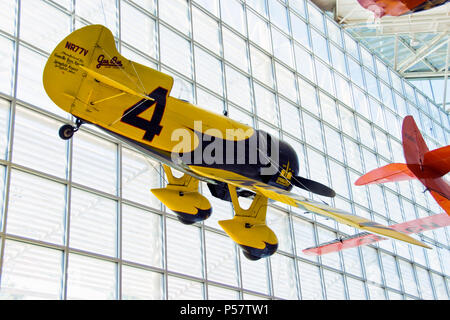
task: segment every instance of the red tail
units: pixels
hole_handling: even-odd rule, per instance
[[[402,137],[404,156],[408,167],[418,178],[424,170],[424,156],[429,150],[414,120],[412,116],[406,116],[403,121],[402,130]]]

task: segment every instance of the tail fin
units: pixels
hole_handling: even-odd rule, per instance
[[[397,163],[393,163],[373,170],[360,177],[355,183],[355,185],[359,185],[374,184],[390,182],[401,181],[415,179],[415,175],[411,172],[406,164]]]
[[[108,29],[101,25],[89,25],[73,32],[60,42],[51,54],[44,69],[43,78],[44,88],[51,99],[64,110],[72,113],[73,109],[78,107],[83,113],[97,111],[95,108],[88,109],[89,102],[101,99],[108,95],[118,97],[118,90],[124,94],[133,94],[141,97],[145,96],[160,86],[170,91],[173,84],[173,78],[160,72],[131,61],[120,55],[116,48],[114,36]],[[95,96],[99,91],[103,91],[101,97]]]
[[[429,150],[412,116],[406,116],[403,121],[402,128],[402,140],[404,155],[408,167],[411,171],[417,175],[418,172],[423,170],[424,160],[425,155]]]

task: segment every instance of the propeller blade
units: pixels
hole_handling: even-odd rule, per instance
[[[318,182],[304,178],[299,176],[295,176],[291,181],[294,185],[307,191],[324,196],[329,197],[335,197],[336,194],[335,191],[328,187]]]

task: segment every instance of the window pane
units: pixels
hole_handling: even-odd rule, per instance
[[[321,278],[320,274],[319,267],[315,266],[311,264],[298,261],[298,265],[300,280],[302,299],[305,300],[322,300],[324,299],[322,291]]]
[[[190,35],[190,30],[189,7],[187,0],[174,0],[170,1],[159,1],[159,17],[173,27],[177,29],[185,34]]]
[[[278,31],[274,28],[272,28],[272,34],[273,44],[274,56],[282,61],[291,67],[294,67],[293,62],[292,49],[292,45],[290,41],[287,36]]]
[[[68,143],[58,137],[57,133],[62,123],[18,105],[16,109],[14,132],[14,141],[13,162],[28,167],[63,178],[66,178],[67,162],[67,155]]]
[[[117,194],[117,145],[88,133],[81,131],[77,132],[73,139],[73,158],[72,177],[73,181],[108,193]]]
[[[117,285],[116,281],[117,265],[114,263],[80,255],[78,254],[69,254],[67,288],[67,299],[72,300],[114,300],[117,296],[116,289]]]
[[[238,284],[237,263],[236,248],[235,244],[229,237],[217,234],[217,233],[207,231],[205,232],[206,240],[205,238],[206,245],[207,275],[209,280],[210,280],[235,286],[239,285]]]
[[[436,295],[437,299],[442,300],[447,300],[448,298],[447,290],[445,285],[445,281],[443,277],[432,272],[432,278]]]
[[[16,18],[16,9],[17,5],[16,2],[18,1],[5,1],[2,5],[2,9],[0,12],[0,29],[13,35],[17,32],[15,32]]]
[[[155,208],[160,209],[161,203],[151,194],[150,189],[156,188],[160,188],[160,164],[152,159],[137,152],[126,148],[122,148],[122,197],[129,200]]]
[[[200,228],[194,225],[185,225],[177,220],[166,218],[167,240],[167,264],[168,270],[187,274],[198,277],[202,277],[203,273]],[[185,266],[189,266],[188,270]],[[169,291],[169,297],[170,295],[170,289]]]
[[[273,75],[272,61],[270,57],[260,51],[253,46],[250,47],[252,67],[252,72],[254,77],[268,85],[268,86],[272,87],[274,86]]]
[[[314,225],[311,223],[297,217],[293,217],[292,220],[293,221],[294,233],[297,255],[308,260],[317,261],[317,257],[315,256],[305,255],[302,250],[316,245],[315,236]]]
[[[121,3],[121,40],[135,47],[144,53],[154,58],[157,58],[157,50],[156,27],[155,20],[123,1]],[[145,32],[136,32],[136,30],[145,30]]]
[[[424,269],[420,267],[416,267],[416,271],[418,279],[419,285],[420,283],[420,290],[422,298],[423,299],[429,300],[433,300],[434,298],[433,291],[430,280],[430,276],[428,272]]]
[[[400,278],[397,269],[397,264],[396,260],[393,256],[383,253],[382,252],[381,257],[382,259],[384,272],[386,280],[386,285],[392,288],[399,290],[401,289],[400,282]]]
[[[309,29],[306,23],[301,19],[295,15],[291,13],[291,18],[292,28],[293,38],[296,40],[305,47],[309,49],[311,48],[310,43],[308,29]]]
[[[218,14],[218,1],[220,0],[195,0],[195,2],[199,4],[213,14],[217,16]]]
[[[290,231],[289,221],[289,217],[287,213],[283,211],[270,207],[268,207],[267,212],[267,224],[274,232],[277,236],[279,244],[278,245],[278,249],[292,254],[292,241]]]
[[[0,218],[1,220],[0,221],[3,221],[4,196],[6,175],[6,167],[2,165],[0,165]],[[0,230],[4,231],[3,230],[3,227],[0,223]]]
[[[386,298],[384,289],[376,285],[374,285],[370,283],[367,284],[369,290],[370,300],[385,300]]]
[[[219,94],[219,95],[223,95],[223,86],[222,69],[222,65],[220,61],[203,50],[198,47],[195,47],[195,59],[196,77],[196,81],[211,90]]]
[[[66,118],[68,114],[53,103],[46,93],[42,83],[42,75],[47,58],[23,46],[20,46],[19,51],[17,94],[17,98],[24,101]]]
[[[256,15],[249,10],[247,12],[249,29],[249,33],[248,37],[259,46],[268,52],[272,52],[271,48],[270,33],[268,24]],[[226,3],[231,2],[232,1],[226,1]]]
[[[300,78],[299,79],[299,87],[301,103],[302,108],[306,109],[312,113],[318,115],[319,113],[319,105],[317,101],[317,97],[316,88],[307,82]]]
[[[281,98],[279,98],[280,113],[282,129],[297,138],[302,139],[301,122],[300,124],[299,110],[296,106],[288,102]]]
[[[289,25],[288,20],[287,11],[286,7],[281,4],[277,1],[268,1],[269,7],[270,18],[271,22],[288,34],[289,34]]]
[[[275,62],[276,78],[277,78],[278,92],[282,94],[293,102],[297,102],[297,98],[296,81],[294,73],[289,70],[281,65]]]
[[[15,241],[6,240],[3,259],[2,274],[2,284],[0,292],[0,299],[14,300],[18,299],[31,300],[38,300],[43,299],[56,300],[62,298],[62,294],[63,268],[62,264],[63,260],[63,255],[61,251]]]
[[[117,12],[116,1],[103,1],[81,0],[76,0],[75,3],[75,12],[78,16],[82,17],[87,20],[93,24],[101,24],[106,26],[116,37],[118,34],[118,26],[116,18],[117,16]]]
[[[246,30],[245,23],[245,19],[242,5],[239,1],[233,0],[226,1],[220,1],[221,15],[222,20],[242,34],[245,34]]]
[[[70,246],[78,249],[95,252],[101,254],[115,257],[117,254],[117,202],[103,197],[73,188],[72,191],[72,197],[70,223]]]
[[[274,288],[274,295],[281,298],[286,299],[298,299],[296,283],[294,259],[285,256],[280,254],[275,254],[270,258],[271,262],[272,277]]]
[[[320,57],[323,61],[327,62],[329,61],[328,52],[327,42],[325,38],[313,29],[311,29],[311,38],[313,46],[313,50],[316,55]]]
[[[303,112],[303,122],[305,126],[304,129],[306,140],[308,144],[322,151],[324,150],[322,138],[322,131],[320,122],[305,112]]]
[[[324,128],[327,146],[328,154],[335,158],[336,159],[342,162],[344,162],[343,155],[344,154],[341,142],[341,137],[339,133],[335,130],[332,129],[328,126],[324,125]]]
[[[314,74],[314,67],[311,55],[308,53],[302,48],[296,44],[294,46],[295,54],[296,66],[297,70],[301,75],[314,82],[315,81]]]
[[[255,291],[261,293],[268,294],[269,292],[268,276],[267,263],[268,259],[261,259],[257,261],[252,261],[244,257],[241,250],[238,250],[242,253],[240,255],[242,278],[242,285],[244,289]]]
[[[347,278],[347,284],[349,295],[349,299],[352,300],[366,300],[365,288],[364,287],[364,282],[348,277]]]
[[[308,16],[310,23],[314,25],[317,28],[323,33],[325,34],[324,26],[323,15],[319,10],[308,2],[307,4],[309,16]]]
[[[192,78],[192,55],[190,42],[177,34],[171,31],[167,27],[160,26],[160,40],[161,62],[173,69],[188,77],[188,78]]]
[[[0,36],[0,80],[1,78],[0,85],[0,92],[11,95],[12,91],[13,84],[14,62],[14,42],[4,37]],[[0,12],[0,21],[2,20]]]
[[[197,104],[198,106],[216,113],[222,114],[224,110],[224,103],[223,101],[212,94],[198,87],[197,88]]]
[[[273,124],[278,125],[278,115],[276,102],[274,93],[266,89],[260,85],[254,82],[255,100],[255,104],[258,116],[263,119],[264,119]]]
[[[378,254],[377,250],[367,246],[364,246],[360,248],[362,248],[367,279],[377,283],[382,284],[381,272],[379,263],[378,258]]]
[[[200,10],[195,7],[192,7],[193,21],[193,36],[195,41],[197,41],[212,51],[220,55],[221,49],[219,34],[219,30],[218,23]]]
[[[199,282],[187,280],[172,276],[168,276],[168,300],[199,300],[203,299],[203,285]]]
[[[343,279],[342,274],[334,272],[328,270],[324,270],[324,278],[326,289],[327,300],[343,300],[345,299],[345,295]]]
[[[228,66],[225,67],[226,75],[227,91],[228,99],[232,101],[241,107],[245,109],[250,111],[252,110],[251,103],[250,87],[249,78],[248,78],[239,72]]]
[[[239,299],[239,295],[238,291],[231,290],[219,287],[218,286],[208,285],[208,300],[237,300]]]
[[[56,46],[70,31],[70,17],[61,11],[50,5],[42,1],[34,0],[21,2],[21,5],[20,38],[45,51],[51,53]],[[35,14],[39,11],[39,15]]]
[[[6,100],[0,98],[0,159],[5,159],[6,161],[8,148],[9,140],[9,132],[10,110],[10,102]]]
[[[65,185],[17,170],[12,170],[11,177],[11,185],[10,189],[7,226],[7,232],[18,235],[38,240],[60,244],[64,242],[65,224],[66,192]]]
[[[246,72],[249,72],[249,67],[247,55],[247,44],[245,40],[227,28],[223,28],[222,37],[223,35],[224,54],[224,58],[235,66],[239,67],[241,69]]]
[[[126,205],[122,205],[122,258],[125,260],[158,267],[162,267],[162,254],[163,250],[162,235],[162,225],[161,216],[157,214]]]
[[[159,273],[127,266],[123,265],[122,268],[122,300],[163,300],[163,275]]]

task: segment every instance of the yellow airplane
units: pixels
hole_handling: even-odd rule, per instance
[[[247,258],[255,260],[272,255],[277,250],[278,242],[276,235],[266,224],[268,198],[277,201],[328,217],[352,227],[424,247],[431,248],[404,233],[290,192],[294,186],[325,196],[334,197],[334,191],[319,183],[298,176],[299,166],[297,155],[291,146],[275,137],[224,116],[207,111],[182,100],[170,96],[174,78],[170,76],[125,58],[117,51],[112,33],[102,25],[90,25],[74,31],[58,44],[48,59],[43,74],[44,88],[51,99],[62,109],[71,114],[77,119],[75,125],[67,124],[61,127],[59,134],[62,139],[70,139],[83,123],[94,125],[161,162],[169,182],[165,188],[151,190],[156,197],[177,215],[181,222],[190,224],[208,219],[212,211],[211,205],[207,198],[199,193],[199,181],[205,181],[213,196],[232,202],[235,213],[233,219],[219,221],[220,226],[242,249]],[[254,198],[249,208],[244,210],[240,205],[238,197]],[[181,171],[184,175],[178,178],[173,175],[172,168]]]

